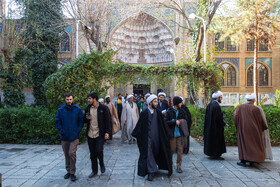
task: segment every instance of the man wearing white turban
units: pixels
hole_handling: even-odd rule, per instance
[[[166,99],[166,94],[164,92],[160,92],[159,94],[158,92],[158,97],[159,99],[157,109],[158,109],[165,114],[166,110],[169,108],[168,103]]]
[[[98,102],[102,104],[104,104],[104,100],[105,99],[101,98],[97,100],[99,101]]]
[[[142,112],[140,116],[139,120],[132,134],[132,136],[137,138],[137,144],[139,149],[140,155],[138,162],[138,175],[144,177],[148,174],[148,180],[152,181],[156,172],[160,169],[167,170],[170,177],[172,174],[172,161],[170,144],[169,140],[171,136],[171,134],[169,130],[161,112],[157,108],[158,100],[156,95],[151,95],[147,100],[149,107]]]
[[[112,121],[111,119],[112,123],[112,136],[113,135],[117,133],[120,129],[120,124],[117,111],[114,104],[111,102],[111,98],[108,94],[105,98],[106,104],[105,102],[105,107],[106,105],[109,109],[111,115]],[[111,140],[112,138],[112,137],[111,135]]]
[[[137,123],[139,118],[139,111],[136,103],[134,102],[133,101],[134,97],[132,94],[127,96],[127,102],[124,104],[122,114],[121,120],[123,129],[122,130],[122,140],[123,142],[127,140],[128,140],[129,145],[131,143],[133,143],[133,136],[132,138],[131,134]]]
[[[254,106],[255,99],[256,97],[255,94],[246,95],[247,103],[239,105],[236,109],[234,113],[234,122],[236,127],[237,133],[239,160],[241,161],[236,164],[238,165],[246,167],[249,161],[250,166],[254,164],[255,162],[259,163],[265,161],[265,147],[263,138],[263,134],[264,130],[268,129],[266,122],[260,110],[257,106]]]
[[[226,148],[224,134],[224,128],[227,124],[222,120],[224,119],[224,115],[219,104],[221,103],[222,99],[222,92],[219,91],[212,94],[213,101],[207,106],[204,125],[204,153],[210,157],[210,159],[224,160],[225,159],[221,157],[222,154],[226,152]]]

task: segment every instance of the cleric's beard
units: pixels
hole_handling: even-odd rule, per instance
[[[152,108],[155,109],[156,109],[156,108],[152,102]]]

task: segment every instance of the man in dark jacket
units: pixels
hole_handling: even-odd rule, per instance
[[[88,140],[88,144],[90,152],[91,163],[92,167],[92,173],[87,177],[91,178],[97,175],[98,171],[98,169],[97,158],[98,158],[101,170],[101,174],[105,172],[105,167],[103,159],[103,151],[104,141],[110,139],[111,136],[112,138],[112,127],[111,116],[108,107],[98,102],[98,96],[96,92],[91,92],[93,93],[88,94],[88,101],[89,105],[86,107],[85,111],[84,122],[87,123],[87,127],[86,134]]]
[[[183,172],[181,168],[182,161],[183,155],[183,133],[180,127],[181,123],[179,120],[186,120],[187,122],[187,116],[184,110],[181,109],[182,103],[183,102],[181,98],[177,96],[176,95],[173,99],[173,104],[174,106],[168,109],[166,113],[165,119],[172,133],[172,138],[170,139],[171,151],[172,155],[174,154],[177,149],[177,171],[178,173],[182,173]]]
[[[137,104],[137,106],[140,114],[142,112],[146,109],[147,109],[147,105],[145,101],[144,97],[140,97],[140,100]]]
[[[147,99],[148,105],[149,103],[149,108],[145,109],[141,114],[138,122],[135,128],[132,133],[132,136],[136,137],[140,155],[138,162],[138,175],[144,177],[148,174],[148,180],[152,182],[154,175],[159,169],[168,170],[168,175],[171,176],[172,174],[172,159],[171,155],[169,139],[171,135],[167,126],[165,122],[162,114],[157,108],[158,101],[156,95],[152,95]]]
[[[181,108],[185,111],[185,112],[187,116],[187,121],[189,133],[189,136],[186,136],[184,139],[184,143],[183,152],[186,154],[188,154],[190,145],[190,140],[189,142],[190,138],[191,130],[192,121],[191,114],[187,106],[185,104],[184,106],[184,101]],[[183,100],[183,99],[181,96],[180,98]]]
[[[118,116],[118,118],[121,125],[121,116],[123,108],[123,99],[122,94],[118,94],[118,98],[115,103],[115,106],[117,110]]]
[[[77,105],[73,103],[74,99],[74,98],[73,94],[69,93],[65,95],[65,101],[66,103],[59,108],[56,114],[55,119],[56,128],[58,129],[59,133],[61,136],[62,147],[64,152],[67,174],[63,177],[66,179],[71,178],[72,182],[76,180],[75,172],[76,170],[76,155],[77,147],[79,143],[79,135],[83,128],[84,123],[83,122],[83,113],[81,108]]]
[[[222,92],[219,91],[212,94],[213,101],[207,106],[204,125],[204,153],[210,157],[212,159],[223,160],[225,159],[221,157],[222,154],[226,152],[226,148],[224,136],[224,128],[226,124],[223,120],[223,113],[219,104],[221,103],[222,97]]]
[[[166,94],[164,92],[160,92],[159,94],[158,92],[158,100],[159,98],[157,109],[160,110],[164,115],[166,112],[166,111],[169,107],[168,103],[166,99]]]

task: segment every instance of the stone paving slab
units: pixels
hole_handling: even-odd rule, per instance
[[[139,154],[138,149],[136,144],[129,144],[121,143],[119,132],[112,141],[104,146],[104,160],[106,167],[106,172],[91,179],[87,178],[91,171],[91,166],[88,147],[86,143],[78,146],[77,157],[77,182],[72,182],[62,178],[66,174],[63,151],[61,145],[18,145],[0,144],[0,173],[2,173],[2,187],[28,187],[32,186],[39,187],[50,187],[54,186],[65,187],[79,187],[92,186],[103,187],[107,186],[126,187],[143,187],[147,186],[152,187],[160,187],[170,186],[174,187],[191,186],[207,187],[210,186],[239,186],[237,187],[246,186],[250,187],[259,186],[280,186],[280,147],[273,147],[273,151],[274,161],[269,160],[251,167],[244,168],[236,165],[238,158],[238,151],[237,147],[227,147],[227,153],[223,155],[224,161],[209,160],[203,153],[203,147],[191,138],[191,146],[189,154],[183,156],[182,168],[184,172],[181,174],[176,173],[175,169],[176,155],[174,155],[173,160],[174,174],[168,178],[166,171],[159,171],[154,181],[150,182],[141,177],[137,176],[137,165]]]

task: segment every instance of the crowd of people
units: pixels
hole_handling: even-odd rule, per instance
[[[86,133],[90,155],[92,171],[88,177],[91,178],[98,174],[98,160],[101,173],[106,172],[103,156],[104,143],[110,141],[114,135],[121,130],[121,138],[123,143],[133,144],[137,143],[140,155],[138,161],[138,175],[143,177],[147,176],[147,180],[152,181],[156,173],[159,169],[168,171],[168,176],[171,176],[173,172],[172,161],[173,154],[177,152],[176,169],[176,173],[183,173],[182,167],[183,153],[188,154],[190,145],[189,139],[192,122],[192,117],[188,107],[184,105],[184,98],[177,96],[166,100],[166,95],[163,91],[156,95],[148,93],[144,96],[139,96],[132,94],[123,97],[120,93],[114,105],[109,95],[103,99],[99,98],[96,92],[88,93],[88,105],[83,113],[81,108],[74,103],[74,95],[70,93],[66,94],[65,99],[65,104],[58,109],[55,120],[56,126],[61,136],[62,147],[64,152],[67,174],[63,177],[66,179],[76,180],[75,172],[76,156],[77,147],[79,143],[79,135],[85,123],[87,124]],[[236,109],[233,117],[237,132],[239,159],[241,161],[236,163],[244,167],[251,166],[255,163],[263,162],[265,158],[272,159],[272,153],[268,128],[264,113],[262,109],[254,105],[255,99],[255,95],[246,95],[247,103],[239,105]],[[223,96],[222,92],[219,91],[212,94],[213,101],[207,107],[205,116],[204,131],[204,152],[210,159],[219,160],[224,160],[222,154],[226,152],[226,147],[224,135],[224,130],[228,125],[225,121],[225,117],[220,106]]]

